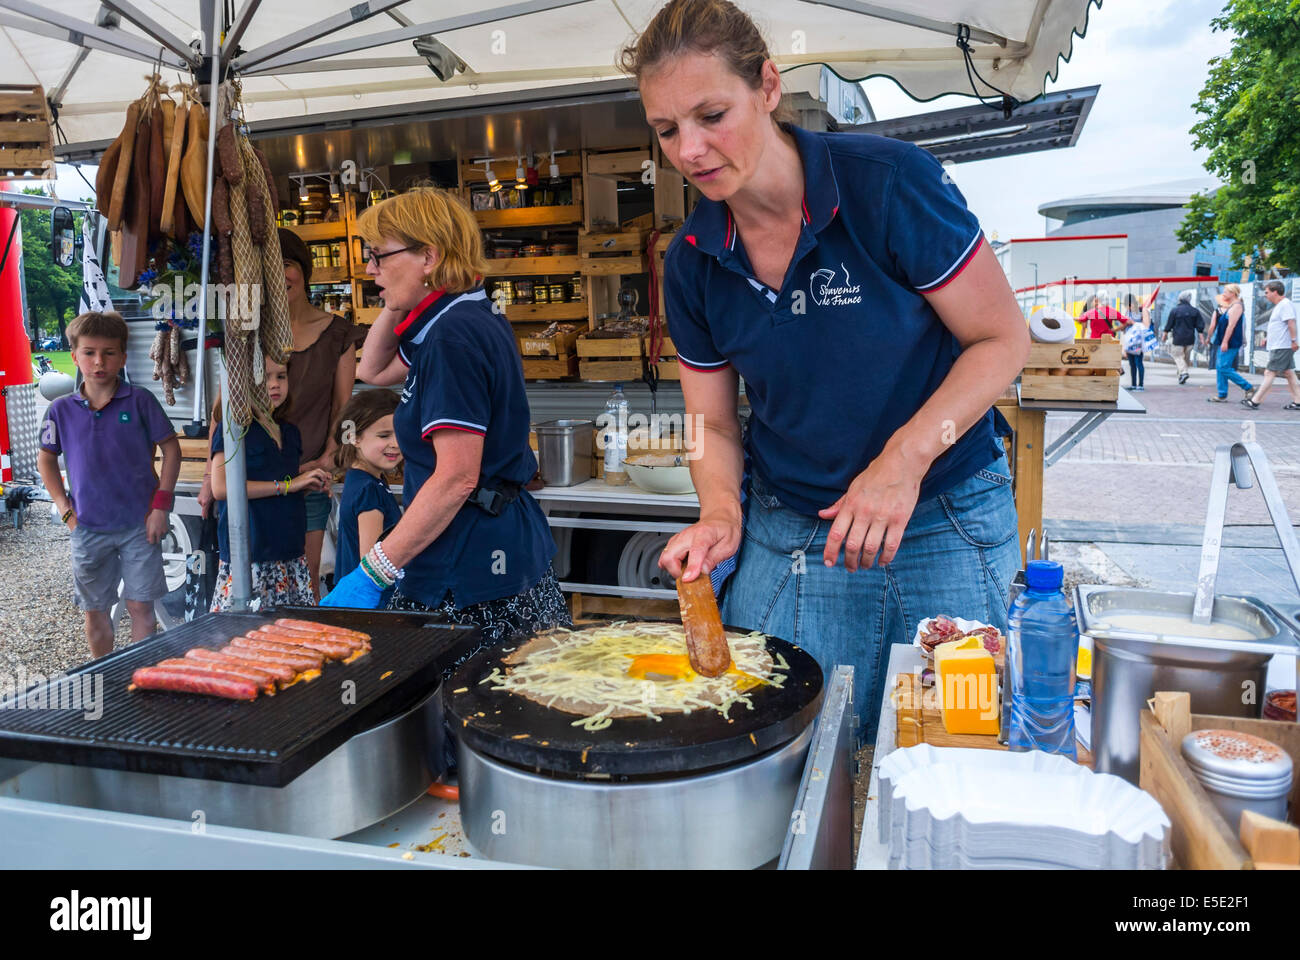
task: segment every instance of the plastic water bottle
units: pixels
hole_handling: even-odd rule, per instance
[[[1027,587],[1017,598],[1010,609],[1009,640],[1006,660],[1007,684],[1012,699],[1008,743],[1012,750],[1035,749],[1076,758],[1073,697],[1079,637],[1075,616],[1062,591],[1063,571],[1061,564],[1047,561],[1030,561],[1026,568]]]
[[[612,485],[627,485],[628,479],[623,462],[627,455],[629,404],[620,382],[605,402],[604,455],[604,478],[606,483]]]

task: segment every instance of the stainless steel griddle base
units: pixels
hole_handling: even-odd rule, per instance
[[[325,839],[340,837],[382,820],[418,799],[443,769],[443,716],[438,688],[400,715],[352,737],[282,788],[50,763],[34,764],[13,779],[0,783],[0,795],[192,822],[197,832],[208,824],[239,827]]]
[[[458,752],[462,822],[474,855],[497,861],[559,868],[612,869],[754,869],[777,860],[793,820],[792,812],[812,734],[811,724],[792,741],[756,759],[710,773],[655,781],[615,783],[553,779],[503,764],[459,743]]]

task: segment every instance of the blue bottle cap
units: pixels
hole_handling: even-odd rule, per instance
[[[1034,560],[1028,563],[1026,567],[1026,581],[1029,588],[1037,590],[1053,590],[1060,589],[1063,583],[1063,567],[1059,562]]]

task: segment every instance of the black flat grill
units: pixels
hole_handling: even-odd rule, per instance
[[[211,614],[85,665],[68,675],[68,680],[41,684],[0,702],[0,756],[270,786],[284,786],[344,741],[413,705],[437,685],[440,673],[478,643],[479,631],[415,614],[311,607],[236,614]],[[327,663],[319,677],[250,703],[196,695],[127,689],[134,671],[201,646],[217,650],[233,638],[284,615],[363,631],[372,635],[372,651],[350,664]],[[72,683],[87,684],[97,685],[102,677],[101,715],[92,720],[84,701],[72,709],[68,691]]]

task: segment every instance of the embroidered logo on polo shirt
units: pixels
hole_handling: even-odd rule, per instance
[[[406,378],[400,398],[400,403],[406,403],[412,398],[414,387],[416,380],[416,375],[414,371],[411,371]]]
[[[126,423],[130,422],[130,413],[127,411],[122,411],[119,415],[119,422]]]
[[[860,285],[852,284],[847,268],[841,262],[840,268],[844,276],[844,284],[837,284],[837,271],[827,268],[821,268],[812,273],[810,279],[810,294],[815,304],[822,307],[851,305],[861,303]]]

